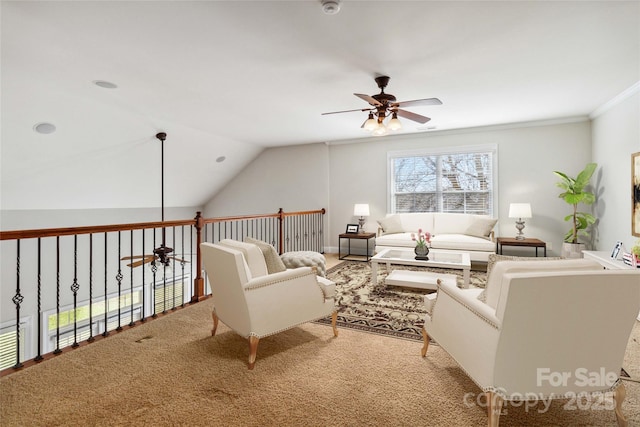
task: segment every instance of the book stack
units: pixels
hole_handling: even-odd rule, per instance
[[[640,262],[639,264],[638,259],[634,254],[627,252],[623,252],[622,255],[622,259],[624,263],[628,265],[636,268],[640,268]]]

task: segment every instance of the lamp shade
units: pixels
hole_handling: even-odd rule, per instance
[[[530,203],[510,203],[509,216],[511,218],[532,218],[532,213]]]
[[[354,209],[354,216],[369,216],[370,214],[369,209],[369,205],[367,204],[355,204]]]

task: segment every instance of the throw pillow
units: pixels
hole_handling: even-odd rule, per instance
[[[403,233],[404,231],[399,216],[395,215],[392,215],[377,221],[382,228],[384,234]]]
[[[487,269],[487,283],[488,283],[491,272],[496,262],[503,261],[515,261],[519,260],[532,261],[559,260],[564,258],[560,257],[528,257],[510,256],[495,254],[491,254],[488,256]],[[486,289],[479,294],[477,298],[481,301],[486,303]]]
[[[244,241],[247,243],[251,243],[256,245],[262,251],[265,261],[267,268],[268,274],[271,274],[279,272],[286,271],[286,267],[280,258],[277,252],[274,247],[270,244],[266,242],[256,239],[249,237],[245,237]]]
[[[472,223],[467,229],[464,234],[472,236],[479,237],[487,238],[490,234],[494,227],[497,222],[497,219],[489,218],[474,218]]]

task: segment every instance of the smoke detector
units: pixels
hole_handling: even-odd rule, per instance
[[[322,0],[322,8],[324,13],[328,15],[333,15],[338,13],[340,9],[340,5],[338,0]]]

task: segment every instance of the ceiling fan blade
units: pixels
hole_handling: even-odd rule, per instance
[[[356,109],[339,111],[331,112],[321,113],[321,115],[326,115],[342,113],[350,112],[354,112],[358,111],[359,112],[363,111],[367,111],[371,110],[366,108],[364,109]]]
[[[148,257],[139,261],[134,262],[130,264],[127,264],[128,267],[134,267],[134,268],[153,261],[155,260],[155,256],[152,256]]]
[[[128,256],[120,258],[120,260],[129,260],[141,258],[145,258],[154,255],[136,255],[132,256]]]
[[[363,94],[354,93],[354,95],[362,99],[370,104],[374,106],[382,106],[382,104],[378,101],[369,95]]]
[[[437,105],[442,105],[442,102],[437,98],[429,98],[425,99],[422,99],[406,101],[398,102],[393,104],[394,107],[403,107],[414,106]]]
[[[392,111],[396,111],[398,115],[404,118],[421,123],[422,124],[426,123],[431,120],[429,117],[424,116],[400,109],[397,109]]]

